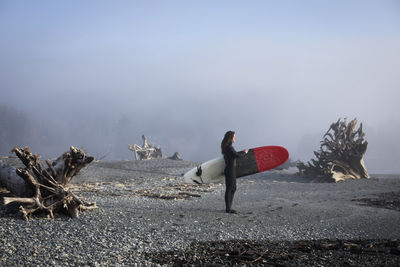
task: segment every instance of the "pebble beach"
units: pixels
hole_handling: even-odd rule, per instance
[[[238,179],[238,186],[233,205],[238,214],[226,214],[224,204],[224,184],[187,185],[183,183],[182,174],[199,164],[194,162],[164,159],[140,161],[92,162],[72,181],[71,189],[86,200],[97,204],[98,209],[82,213],[78,219],[72,219],[61,214],[52,220],[37,218],[26,221],[10,207],[0,206],[0,266],[9,266],[197,266],[268,265],[272,266],[287,265],[325,266],[336,265],[363,266],[368,263],[391,266],[400,264],[400,175],[386,175],[372,174],[370,179],[354,180],[338,183],[316,183],[305,177],[298,177],[293,170],[274,170]],[[8,191],[1,189],[0,197],[8,195]]]

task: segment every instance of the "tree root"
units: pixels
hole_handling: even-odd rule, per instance
[[[330,127],[323,137],[324,138],[321,142],[321,146],[319,151],[314,152],[317,159],[313,159],[305,164],[301,161],[297,165],[300,175],[316,178],[315,180],[336,182],[351,179],[370,178],[363,160],[363,157],[367,149],[368,142],[363,140],[365,135],[362,130],[362,122],[357,130],[355,130],[358,121],[355,119],[347,123],[347,119],[342,120],[340,118],[336,123],[332,123]]]
[[[14,192],[25,192],[15,197],[4,197],[3,201],[5,205],[12,203],[17,203],[21,204],[19,210],[25,219],[31,218],[36,214],[42,213],[46,214],[48,218],[54,218],[54,212],[63,211],[73,218],[79,217],[79,213],[88,210],[97,209],[96,203],[89,203],[81,199],[68,189],[68,185],[71,180],[79,171],[93,160],[93,157],[87,157],[82,150],[71,146],[70,151],[65,153],[52,163],[46,161],[48,169],[43,168],[39,160],[39,155],[33,155],[28,147],[24,149],[16,147],[12,150],[24,164],[26,168],[15,169],[16,177],[12,176],[13,179],[21,178],[26,182],[22,185],[30,190],[14,190]],[[10,177],[0,177],[0,180],[5,179],[10,179]]]

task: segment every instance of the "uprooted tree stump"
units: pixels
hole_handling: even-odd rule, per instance
[[[129,144],[128,145],[129,150],[134,151],[135,159],[138,160],[143,160],[156,159],[163,158],[161,148],[150,144],[147,141],[147,137],[144,135],[142,135],[143,144],[144,145],[140,146],[136,144],[133,145]],[[176,152],[171,156],[166,158],[176,160],[184,160],[180,157],[178,152]]]
[[[129,144],[128,145],[129,150],[134,151],[136,161],[137,160],[145,160],[158,158],[162,158],[162,153],[161,148],[150,144],[148,144],[146,135],[142,135],[143,144],[144,145],[140,146],[136,144],[133,145]]]
[[[35,214],[40,213],[46,213],[49,218],[53,218],[56,211],[64,211],[72,217],[76,219],[81,211],[96,209],[97,207],[95,203],[89,203],[81,199],[68,189],[68,185],[72,178],[79,173],[81,169],[88,165],[95,158],[85,155],[84,151],[71,146],[69,150],[52,162],[46,160],[47,169],[43,167],[39,160],[39,155],[31,153],[29,146],[24,149],[16,147],[12,150],[22,162],[26,168],[16,168],[3,164],[0,160],[0,186],[4,187],[17,197],[4,197],[4,204],[17,203],[21,204],[18,208],[26,220],[30,218]]]
[[[362,122],[357,130],[355,130],[357,123],[357,118],[348,123],[346,117],[342,122],[340,118],[336,123],[332,123],[330,127],[323,137],[321,144],[320,150],[314,152],[317,160],[313,159],[305,164],[300,161],[297,165],[300,175],[317,178],[318,180],[325,181],[323,180],[336,182],[351,179],[370,178],[363,160],[363,157],[367,149],[368,142],[364,140],[365,135],[362,129]]]

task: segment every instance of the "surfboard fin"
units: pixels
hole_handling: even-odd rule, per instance
[[[196,175],[200,177],[201,177],[202,173],[202,170],[201,165],[197,167],[197,170]]]
[[[196,175],[200,178],[201,182],[201,183],[205,183],[204,182],[201,176],[202,174],[202,169],[200,164],[197,168],[197,170]]]

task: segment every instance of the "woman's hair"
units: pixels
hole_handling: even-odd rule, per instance
[[[221,143],[221,152],[223,153],[225,148],[232,143],[232,140],[235,134],[235,132],[233,131],[227,131],[225,134],[223,139]]]

